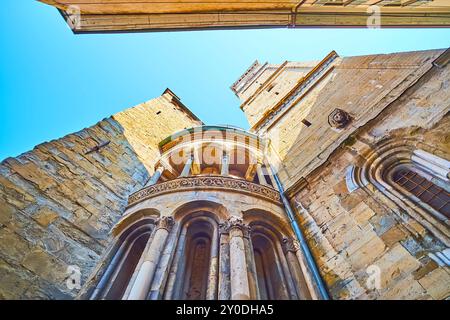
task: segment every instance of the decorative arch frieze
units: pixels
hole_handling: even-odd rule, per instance
[[[254,183],[246,180],[220,176],[193,176],[189,177],[179,178],[173,180],[156,184],[140,190],[129,197],[128,204],[128,208],[140,202],[163,194],[187,191],[212,190],[219,190],[233,192],[239,192],[261,198],[277,204],[281,205],[281,200],[279,192],[270,187]]]

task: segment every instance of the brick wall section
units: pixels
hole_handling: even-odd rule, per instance
[[[450,148],[449,83],[450,67],[448,64],[444,69],[433,68],[377,117],[366,126],[358,131],[327,159],[325,163],[306,176],[307,186],[293,197],[292,202],[297,211],[298,217],[331,295],[335,299],[444,299],[450,296],[450,268],[441,267],[428,257],[428,253],[444,250],[445,246],[425,228],[413,219],[407,224],[399,218],[394,209],[385,205],[382,194],[369,184],[367,188],[373,192],[373,197],[361,188],[349,194],[345,182],[346,168],[350,165],[359,164],[363,159],[363,147],[370,147],[387,138],[399,141],[404,138],[413,139],[427,151],[449,160]],[[371,271],[366,269],[373,264],[381,269],[381,290],[367,289],[366,282]],[[306,211],[300,209],[299,203],[302,203]]]
[[[153,165],[159,153],[157,146],[160,141],[174,132],[200,123],[190,115],[166,93],[160,97],[124,111],[101,121],[93,126],[53,141],[44,143],[17,157],[4,160],[0,165],[0,280],[0,299],[34,299],[38,298],[51,299],[73,298],[77,293],[68,289],[65,283],[68,265],[78,265],[82,272],[82,281],[86,280],[99,260],[110,240],[109,231],[122,214],[129,194],[141,188],[153,171]],[[85,155],[86,151],[105,141],[111,142],[96,152]]]

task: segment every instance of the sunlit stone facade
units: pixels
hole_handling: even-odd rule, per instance
[[[160,97],[112,116],[89,128],[54,141],[44,143],[18,157],[5,159],[0,166],[0,298],[84,299],[447,299],[450,293],[449,253],[450,241],[449,220],[450,122],[448,114],[450,97],[449,82],[450,76],[449,49],[342,58],[334,51],[320,60],[311,62],[253,63],[231,87],[241,102],[241,108],[249,120],[250,129],[204,125],[169,88]]]
[[[128,206],[120,220],[113,229],[113,234],[117,240],[111,248],[106,257],[110,261],[104,271],[94,275],[94,279],[100,279],[99,283],[85,294],[91,298],[136,299],[308,299],[316,296],[314,281],[306,267],[305,260],[285,213],[279,192],[264,154],[266,141],[251,133],[232,127],[202,126],[180,131],[160,143],[161,155],[153,175],[142,189],[130,195]]]

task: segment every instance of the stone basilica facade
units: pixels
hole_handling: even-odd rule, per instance
[[[231,87],[240,100],[251,129],[204,125],[169,88],[160,97],[109,117],[90,127],[57,140],[46,142],[15,158],[4,159],[0,167],[0,298],[5,299],[415,299],[447,299],[450,294],[450,232],[449,228],[450,206],[449,183],[450,161],[450,50],[437,50],[351,57],[342,57],[333,51],[321,60],[309,62],[253,63]]]

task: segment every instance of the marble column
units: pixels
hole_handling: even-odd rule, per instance
[[[229,154],[226,152],[225,152],[222,157],[221,170],[221,175],[224,176],[228,176],[229,174]]]
[[[256,169],[258,178],[260,184],[265,185],[267,186],[268,184],[264,175],[262,168],[262,164],[259,162],[258,161]]]
[[[143,300],[147,298],[153,277],[162,252],[164,248],[169,233],[174,224],[173,218],[169,217],[161,217],[158,221],[153,238],[147,250],[143,253],[144,257],[143,262],[138,271],[136,279],[134,282],[128,297],[128,300]]]
[[[249,284],[250,298],[258,300],[260,299],[259,286],[258,288],[257,276],[256,265],[254,256],[253,247],[251,236],[251,226],[245,226],[243,234],[244,236],[244,242],[246,255],[247,265]]]
[[[312,299],[317,300],[320,295],[319,294],[318,290],[314,284],[314,281],[307,267],[307,264],[302,254],[298,240],[290,238],[283,238],[283,249],[285,253],[286,258],[288,261],[292,276],[296,281],[298,288],[297,292],[300,299]]]
[[[150,300],[160,300],[163,296],[168,280],[170,266],[173,260],[173,256],[177,243],[179,236],[179,231],[180,225],[175,224],[170,233],[166,241],[166,244],[162,252],[161,251],[160,259],[151,284],[150,291],[147,298]]]
[[[103,298],[105,294],[104,289],[107,285],[111,277],[120,261],[123,257],[128,245],[128,239],[126,239],[120,246],[115,253],[111,261],[108,265],[99,282],[95,288],[89,299],[94,300],[101,298]],[[110,256],[112,251],[113,253],[117,246],[113,246],[110,250],[108,256]],[[106,261],[109,259],[105,259]]]
[[[182,296],[181,287],[183,283],[183,271],[185,268],[185,263],[186,259],[184,259],[186,252],[186,248],[185,244],[187,235],[187,228],[188,227],[184,226],[181,231],[179,237],[175,254],[168,279],[167,286],[164,295],[164,300],[174,300],[181,299]]]
[[[201,146],[196,146],[192,151],[192,157],[191,174],[193,175],[197,175],[201,174],[201,166],[203,159]]]
[[[247,269],[247,265],[244,241],[244,231],[245,225],[241,218],[233,217],[228,220],[229,226],[230,263],[231,300],[246,300],[250,299],[250,293]]]
[[[229,236],[229,227],[227,222],[219,224],[219,258],[218,297],[219,300],[230,300],[231,296],[230,285],[230,259]]]
[[[217,225],[215,225],[211,242],[210,261],[210,265],[208,277],[208,285],[206,295],[206,300],[217,300],[218,277],[219,271],[219,245],[218,240],[219,234],[217,229]]]
[[[186,177],[190,174],[193,161],[193,154],[189,155],[187,159],[183,169],[180,175],[180,177]]]
[[[152,186],[150,185],[155,185],[159,180],[164,170],[165,170],[163,166],[158,166],[156,170],[152,176],[146,184],[145,187]]]

